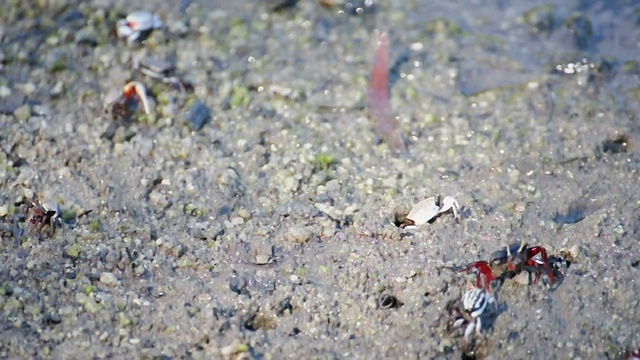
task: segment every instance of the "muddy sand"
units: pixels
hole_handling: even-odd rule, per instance
[[[132,9],[128,1],[7,1],[0,13],[0,358],[309,359],[360,358],[619,359],[640,347],[640,204],[638,151],[640,96],[640,8],[635,1],[478,2],[456,1],[309,1],[147,1]],[[520,241],[545,247],[550,256],[569,252],[575,260],[552,285],[546,275],[533,285],[525,272],[495,288],[496,310],[478,333],[465,339],[450,310],[476,277],[451,270],[488,257],[506,245]],[[366,108],[375,29],[388,31],[390,48],[390,97],[407,149],[397,152],[382,141]],[[414,229],[401,229],[393,222],[419,201],[440,194],[454,197],[460,205],[460,219],[449,213]],[[157,13],[166,25],[131,45],[113,35],[116,22],[135,9]],[[151,103],[149,115],[133,100],[114,107],[112,101],[130,79],[144,84]],[[153,78],[132,67],[134,58],[167,61],[177,82]],[[55,232],[45,222],[58,205]],[[29,207],[35,197],[42,207]]]

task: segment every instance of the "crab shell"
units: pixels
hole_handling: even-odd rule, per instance
[[[462,299],[463,309],[469,313],[473,318],[479,317],[484,311],[489,303],[493,302],[492,296],[483,289],[479,288],[473,288],[465,293]]]
[[[484,312],[489,304],[496,305],[495,298],[489,293],[483,289],[479,288],[472,288],[464,294],[461,300],[464,312],[465,311],[472,317],[473,321],[470,322],[465,330],[464,335],[465,339],[469,340],[470,336],[474,331],[478,334],[480,334],[482,329],[482,316]]]

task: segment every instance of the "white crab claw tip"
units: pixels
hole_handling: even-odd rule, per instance
[[[467,342],[470,340],[472,334],[473,334],[475,327],[476,329],[476,324],[473,322],[469,324],[465,330],[464,335],[464,337]]]
[[[455,328],[459,327],[463,324],[465,320],[464,318],[459,318],[461,319],[457,319],[453,324],[453,328]]]

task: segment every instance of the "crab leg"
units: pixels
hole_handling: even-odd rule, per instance
[[[539,246],[529,248],[527,256],[528,258],[527,264],[531,266],[535,266],[536,270],[536,278],[534,282],[537,282],[541,275],[540,266],[542,266],[546,271],[550,281],[550,285],[554,283],[554,277],[552,269],[549,264],[546,251],[543,247]]]
[[[496,278],[488,262],[484,261],[478,261],[473,263],[458,271],[459,272],[466,272],[468,273],[475,268],[478,272],[476,282],[476,286],[479,288],[484,287],[488,293],[490,292],[491,284]],[[482,283],[484,278],[484,284]]]

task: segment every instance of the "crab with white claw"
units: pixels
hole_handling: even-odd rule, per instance
[[[442,197],[442,195],[438,195],[438,198],[430,197],[417,203],[406,216],[400,227],[403,228],[413,228],[423,224],[432,222],[441,215],[450,211],[454,214],[454,219],[459,219],[459,205],[456,199],[451,196]]]
[[[162,28],[164,25],[159,16],[145,11],[134,11],[128,15],[125,19],[118,20],[116,24],[116,33],[119,38],[126,38],[128,45],[132,45],[136,40],[144,40],[145,37],[149,35],[152,30]]]
[[[125,100],[129,100],[133,99],[137,97],[137,98],[142,105],[145,114],[149,115],[151,112],[151,110],[148,98],[146,94],[146,90],[145,86],[141,83],[136,81],[131,81],[124,85],[123,89],[123,93]]]
[[[472,287],[463,295],[456,309],[460,317],[454,322],[453,327],[456,328],[467,322],[468,324],[464,332],[464,337],[468,342],[474,331],[479,335],[482,330],[482,320],[483,318],[497,309],[497,304],[493,295],[482,288]],[[490,306],[494,309],[489,309]]]

